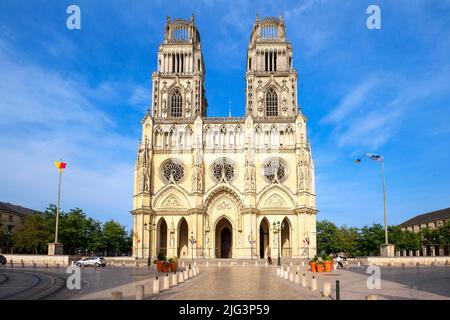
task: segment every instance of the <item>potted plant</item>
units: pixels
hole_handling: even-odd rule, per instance
[[[324,266],[323,261],[320,257],[316,263],[316,268],[317,272],[323,272],[324,270]]]
[[[326,272],[332,272],[333,266],[333,259],[331,255],[327,255],[325,252],[322,256],[323,264],[325,273]]]
[[[317,256],[314,256],[309,262],[311,268],[311,272],[315,272],[317,271],[316,268],[316,264],[318,259]]]
[[[175,255],[174,257],[169,259],[169,264],[170,270],[171,272],[175,272],[177,271],[178,259]]]
[[[166,259],[162,251],[160,251],[157,256],[156,264],[157,266],[157,271],[160,272],[164,272],[163,264]]]
[[[166,260],[164,260],[162,265],[163,269],[163,272],[169,272],[170,270],[170,265],[168,261]]]

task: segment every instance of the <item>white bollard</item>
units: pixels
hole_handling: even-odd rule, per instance
[[[197,276],[197,271],[195,267],[193,269],[193,275],[194,277]]]
[[[182,267],[185,267],[185,262],[183,261],[182,263]]]
[[[286,269],[284,272],[284,279],[288,279],[289,273]]]
[[[295,284],[299,284],[300,281],[299,278],[298,272],[296,272],[294,279]]]
[[[221,266],[221,262],[219,260],[218,264],[219,268]]]
[[[258,266],[258,262],[256,260],[255,265],[256,266]]]
[[[307,287],[307,279],[305,274],[303,272],[301,279],[302,288],[303,287]]]
[[[183,272],[179,272],[179,277],[178,282],[180,283],[184,282],[184,275],[183,277],[184,273]]]
[[[305,265],[305,263],[306,262],[302,261],[302,267],[306,266]]]
[[[192,269],[190,269],[188,273],[188,278],[192,278],[193,276]]]
[[[207,261],[206,264],[207,267],[209,267],[209,261]]]
[[[277,276],[281,275],[280,274],[280,269],[278,266],[276,270]]]
[[[164,275],[163,284],[163,290],[165,290],[169,289],[170,285],[170,280],[168,275],[167,273],[165,277]]]
[[[177,279],[177,275],[178,274],[174,273],[172,275],[172,281],[171,286],[176,286],[178,283]]]
[[[185,281],[189,279],[188,272],[186,269],[184,272],[183,270],[183,277]]]
[[[266,261],[265,263],[265,267],[267,267],[268,266],[268,262]]]
[[[294,276],[293,272],[290,272],[289,275],[289,281],[292,282],[294,281]]]
[[[199,267],[197,267],[197,275],[199,275],[200,271],[199,272]]]
[[[334,270],[337,270],[337,266],[338,265],[334,264],[333,265]]]
[[[311,289],[312,291],[316,291],[317,289],[317,279],[313,276],[311,280]]]
[[[323,296],[325,297],[329,297],[331,294],[331,283],[329,282],[324,282],[323,287]]]
[[[144,290],[144,285],[136,285],[136,300],[144,300],[145,291]]]
[[[287,270],[289,273],[290,271],[290,267],[288,265]]]
[[[159,294],[160,290],[160,282],[157,276],[153,281],[153,291],[152,289],[153,294]]]

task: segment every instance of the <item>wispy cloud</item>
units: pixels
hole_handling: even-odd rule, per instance
[[[98,101],[105,101],[103,95],[117,85],[105,83],[93,88],[82,76],[64,77],[54,71],[33,64],[23,55],[17,60],[18,54],[10,58],[9,53],[14,51],[5,40],[0,40],[0,81],[2,85],[0,89],[0,153],[2,157],[0,169],[0,178],[6,187],[1,189],[0,198],[20,204],[34,206],[40,204],[36,209],[43,209],[48,203],[55,202],[55,169],[52,163],[61,157],[69,163],[65,178],[63,207],[85,206],[96,211],[88,213],[99,218],[108,219],[113,216],[128,224],[131,205],[133,166],[136,141],[120,131],[113,116],[109,115],[103,104],[96,105]],[[132,97],[124,96],[131,101],[138,102],[136,92]]]

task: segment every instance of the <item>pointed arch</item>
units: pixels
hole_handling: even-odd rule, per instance
[[[214,187],[209,190],[204,197],[205,208],[207,209],[213,204],[217,197],[218,196],[220,197],[221,195],[226,194],[228,195],[235,200],[236,205],[240,208],[244,207],[243,206],[243,201],[239,195],[239,191],[229,184],[221,183]]]
[[[257,207],[261,209],[276,210],[283,209],[290,210],[295,207],[295,201],[293,197],[287,188],[282,185],[278,184],[271,184],[262,190],[261,194],[257,197]]]
[[[186,258],[189,254],[189,226],[187,221],[183,216],[179,221],[177,227],[177,233],[178,237],[177,242],[177,256],[181,258]]]
[[[188,192],[179,186],[174,184],[171,184],[164,187],[159,191],[157,193],[154,197],[152,203],[152,207],[159,210],[175,210],[179,211],[180,210],[186,211],[192,207],[187,196]]]
[[[265,98],[266,112],[266,116],[277,116],[279,115],[278,108],[278,96],[276,91],[274,87],[269,87],[269,88],[266,92]]]
[[[167,255],[167,243],[168,229],[167,224],[164,218],[160,217],[156,225],[157,225],[157,244],[156,242],[157,254],[161,253],[162,251],[163,255]]]

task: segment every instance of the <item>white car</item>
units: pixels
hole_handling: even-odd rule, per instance
[[[106,262],[104,258],[102,257],[88,257],[77,261],[75,264],[79,267],[84,266],[91,266],[104,267],[106,264]]]

